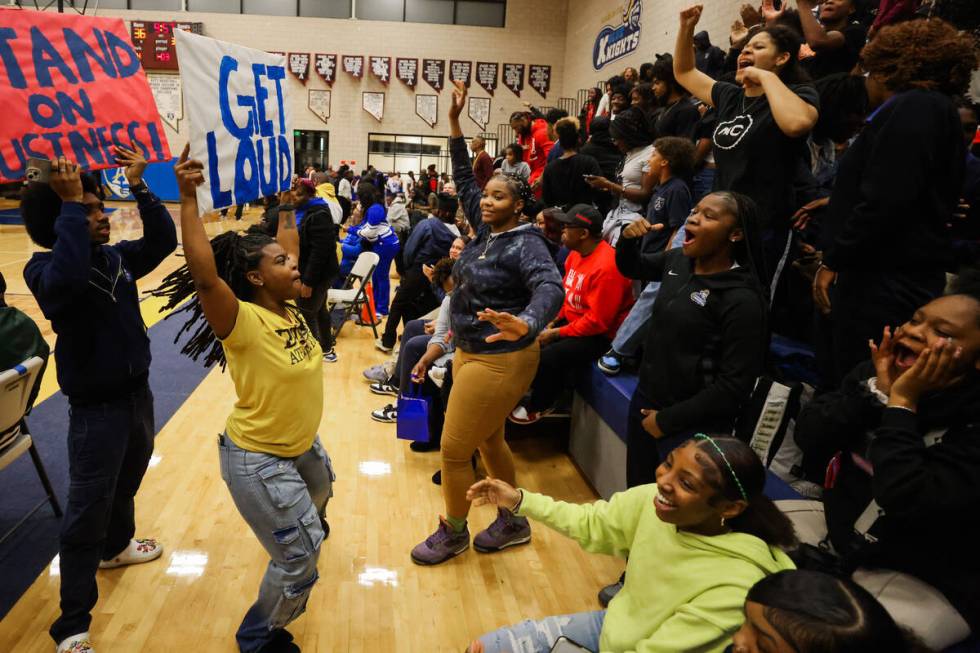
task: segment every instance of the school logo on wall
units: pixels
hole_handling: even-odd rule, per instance
[[[634,52],[639,47],[641,26],[640,22],[642,0],[625,0],[622,15],[622,24],[615,27],[607,25],[602,28],[596,39],[593,51],[593,68],[597,70]]]

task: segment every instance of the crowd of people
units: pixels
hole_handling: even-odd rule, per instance
[[[700,4],[680,12],[675,48],[590,90],[578,116],[529,106],[509,117],[516,139],[494,159],[479,136],[467,141],[459,121],[468,90],[457,82],[448,113],[452,178],[431,166],[421,174],[309,167],[288,192],[266,199],[262,222],[209,240],[197,212],[196,190],[208,172],[185,151],[176,166],[185,264],[154,291],[187,316],[185,354],[227,367],[238,399],[217,444],[222,476],[239,511],[271,558],[257,597],[235,634],[242,652],[298,651],[286,626],[303,612],[317,573],[334,473],[317,431],[323,409],[323,364],[339,359],[327,292],[342,285],[364,251],[377,256],[364,323],[384,326],[374,346],[391,358],[363,372],[374,395],[428,397],[427,437],[411,443],[413,453],[437,452],[445,514],[407,555],[420,566],[439,565],[473,548],[486,555],[532,542],[532,519],[573,539],[587,550],[626,558],[626,573],[598,593],[603,610],[525,622],[486,634],[468,645],[471,653],[548,652],[561,636],[588,651],[703,651],[744,653],[941,650],[980,630],[980,566],[971,549],[980,532],[972,518],[980,504],[980,169],[977,107],[965,95],[978,64],[977,15],[955,2],[882,0],[876,11],[860,0],[765,0],[734,15],[727,54],[699,29]],[[69,160],[56,161],[49,184],[28,184],[21,205],[27,232],[44,251],[29,261],[24,277],[56,334],[58,382],[72,405],[69,430],[72,483],[61,538],[61,615],[50,630],[60,653],[89,653],[97,568],[145,562],[162,555],[159,541],[135,538],[133,502],[153,448],[149,342],[139,314],[135,284],[178,246],[172,219],[141,178],[147,162],[133,149],[116,148],[145,227],[142,239],[111,245],[101,190]],[[507,422],[526,426],[565,409],[572,384],[593,365],[608,375],[637,374],[625,433],[627,489],[592,505],[572,505],[522,487],[505,434]],[[813,351],[815,395],[794,414],[799,480],[816,489],[799,501],[774,502],[765,495],[768,462],[736,434],[760,419],[754,396],[761,378],[790,382],[771,351],[774,333]],[[0,306],[1,340],[48,357],[21,315]],[[472,538],[467,520],[473,500],[496,505],[496,518]],[[398,424],[398,403],[371,411],[375,421]]]

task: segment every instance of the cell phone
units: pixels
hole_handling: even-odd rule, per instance
[[[563,635],[558,638],[551,650],[551,653],[593,653],[592,651]]]
[[[46,159],[29,158],[27,164],[25,172],[25,178],[27,182],[42,183],[49,183],[52,166],[51,161]]]

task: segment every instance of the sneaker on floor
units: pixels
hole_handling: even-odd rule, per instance
[[[473,541],[474,549],[482,553],[492,553],[513,546],[529,543],[531,539],[531,531],[528,521],[525,517],[518,516],[503,508],[498,508],[498,515],[494,522],[490,524],[488,528],[477,534]]]
[[[429,442],[413,441],[410,445],[410,450],[417,453],[424,453],[437,451],[441,448],[438,442]]]
[[[618,374],[621,370],[622,366],[622,359],[619,354],[618,354],[612,350],[610,350],[598,360],[597,365],[602,372],[611,376]]]
[[[461,532],[456,533],[445,519],[440,518],[440,524],[436,531],[413,549],[410,555],[414,563],[421,565],[435,565],[446,561],[462,553],[469,548],[470,538],[468,528],[464,527]]]
[[[385,353],[391,353],[395,347],[385,345],[382,338],[378,338],[375,342],[375,348]]]
[[[300,647],[294,643],[292,634],[284,629],[279,629],[274,631],[273,638],[268,642],[258,649],[257,653],[301,653]]]
[[[371,418],[376,421],[386,423],[397,423],[397,408],[395,405],[389,404],[382,408],[371,412]]]
[[[598,596],[599,603],[605,608],[606,608],[613,598],[622,590],[625,580],[625,572],[622,573],[618,581],[603,588],[599,591]]]
[[[95,653],[95,649],[89,637],[89,632],[84,632],[68,637],[58,644],[56,649],[56,653]]]
[[[146,539],[131,539],[129,544],[125,550],[117,556],[109,560],[100,561],[99,568],[104,569],[108,569],[128,565],[148,562],[159,558],[163,552],[163,546],[153,539],[148,538]]]
[[[433,366],[428,371],[428,376],[436,387],[442,388],[444,383],[446,372],[446,367]]]
[[[533,411],[529,410],[523,406],[517,406],[508,417],[508,420],[515,424],[524,425],[532,424],[538,421],[542,418],[554,412],[553,408],[546,409],[539,411]]]
[[[328,351],[323,353],[323,362],[334,363],[338,361],[338,356],[334,348],[332,348]]]
[[[370,384],[370,389],[372,393],[379,395],[393,396],[395,397],[399,396],[399,389],[386,381],[380,382],[374,382]]]
[[[388,371],[387,364],[378,364],[380,365],[375,365],[367,369],[362,372],[363,376],[368,380],[374,382],[386,382],[391,376],[390,372]]]

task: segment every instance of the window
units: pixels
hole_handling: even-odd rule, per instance
[[[447,137],[397,134],[369,133],[367,164],[385,173],[398,172],[405,175],[409,171],[413,171],[417,174],[431,165],[435,165],[438,172],[452,173]],[[486,150],[493,157],[497,151],[497,140],[491,134],[482,135],[486,142]]]
[[[506,0],[358,0],[356,7],[356,17],[360,19],[423,23],[468,25],[501,28],[505,26]]]
[[[329,131],[294,130],[294,140],[295,168],[297,173],[302,175],[304,170],[311,165],[315,165],[323,171],[329,163]]]

